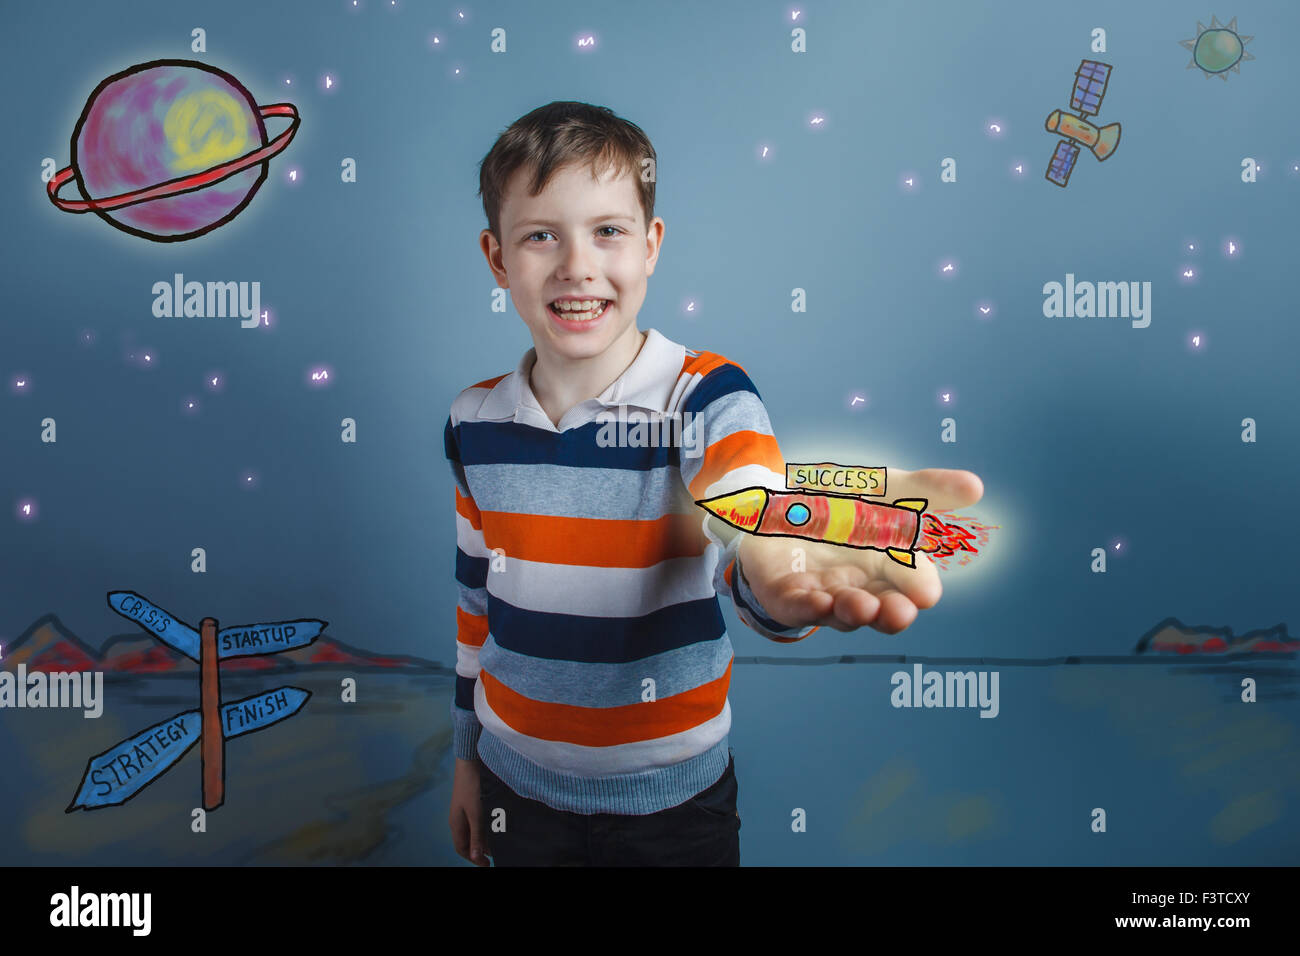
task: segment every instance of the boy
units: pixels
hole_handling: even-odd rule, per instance
[[[784,488],[784,464],[760,396],[741,366],[713,353],[692,351],[636,324],[665,228],[653,212],[655,152],[644,132],[604,108],[558,101],[523,116],[502,135],[480,166],[481,193],[489,225],[479,240],[499,286],[507,289],[535,344],[513,372],[468,387],[453,401],[444,443],[456,483],[457,680],[453,706],[456,766],[449,822],[458,854],[480,865],[567,865],[739,865],[739,837],[727,694],[733,654],[716,595],[728,594],[744,624],[775,641],[800,641],[823,623],[847,631],[866,624],[894,634],[940,597],[936,570],[921,556],[916,569],[898,569],[880,554],[787,539],[725,534],[693,501],[753,485]],[[933,508],[964,506],[979,498],[978,479],[966,472],[918,472],[907,496],[930,496]],[[791,573],[792,544],[805,550],[806,571]],[[505,832],[489,831],[496,810],[504,810]],[[890,496],[909,480],[890,469]]]

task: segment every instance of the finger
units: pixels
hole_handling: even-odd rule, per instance
[[[763,607],[769,616],[780,622],[799,627],[815,624],[820,625],[828,616],[832,615],[834,602],[832,595],[826,591],[815,587],[796,587],[782,592],[772,599],[769,606]]]
[[[881,600],[874,592],[858,587],[845,587],[836,590],[833,595],[834,599],[832,613],[826,617],[831,626],[843,631],[849,631],[870,625],[875,621],[881,610]]]
[[[919,609],[928,609],[937,604],[942,595],[942,585],[938,571],[934,564],[924,552],[914,552],[915,566],[908,567],[892,560],[886,561],[880,570],[887,590],[898,591]],[[870,589],[879,596],[882,592],[879,586],[882,582],[878,579]]]
[[[449,823],[452,833],[454,849],[458,856],[470,861],[469,844],[469,830],[464,813],[457,808],[452,811]]]
[[[477,853],[480,849],[478,835],[480,828],[476,820],[465,810],[459,808],[453,811],[452,820],[453,844],[457,855],[478,866],[484,866],[488,865],[481,852]]]
[[[894,590],[887,590],[877,595],[880,603],[880,610],[870,625],[873,629],[886,634],[895,634],[904,630],[912,624],[918,613],[917,607],[901,592]]]
[[[931,468],[912,471],[889,469],[887,473],[886,487],[889,500],[912,498],[923,498],[927,500],[926,511],[956,511],[973,505],[982,498],[984,490],[983,483],[977,475],[965,470]]]
[[[841,589],[835,594],[833,612],[816,622],[819,626],[829,627],[844,632],[851,632],[867,625],[883,633],[894,634],[906,629],[915,619],[918,613],[916,605],[900,592],[891,588],[885,588],[876,594],[852,587]]]
[[[879,610],[879,601],[875,594],[861,588],[842,586],[825,589],[813,588],[788,591],[772,601],[772,606],[765,609],[777,620],[795,626],[815,625],[847,632],[869,624],[874,620]]]
[[[491,852],[486,837],[486,828],[480,814],[471,817],[470,860],[478,866],[486,867],[490,865],[487,858]]]

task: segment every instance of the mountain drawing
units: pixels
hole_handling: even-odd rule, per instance
[[[144,632],[119,634],[109,637],[97,651],[68,629],[53,613],[39,619],[14,641],[4,646],[0,669],[13,670],[24,663],[28,672],[62,672],[103,671],[106,678],[119,677],[197,676],[200,665]],[[352,646],[322,634],[308,646],[278,653],[234,658],[221,662],[221,672],[293,673],[339,668],[393,672],[442,672],[446,670],[441,664],[410,656],[385,655]]]
[[[1300,640],[1289,636],[1285,623],[1235,636],[1230,627],[1198,626],[1186,625],[1171,616],[1160,622],[1140,638],[1135,649],[1136,654],[1151,654],[1198,655],[1208,657],[1219,657],[1227,655],[1295,652],[1300,649]]]

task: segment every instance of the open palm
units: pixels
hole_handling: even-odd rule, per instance
[[[819,625],[849,632],[865,625],[889,635],[905,630],[915,619],[919,609],[934,607],[943,592],[936,567],[924,553],[916,551],[913,569],[895,562],[884,553],[783,536],[746,535],[742,538],[739,553],[745,580],[769,617],[792,627]],[[888,474],[888,498],[878,500],[927,499],[926,512],[953,511],[968,507],[981,499],[984,485],[974,473],[961,470],[929,469],[907,472],[890,468]],[[803,571],[791,571],[795,547],[804,550]]]

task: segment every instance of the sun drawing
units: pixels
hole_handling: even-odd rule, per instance
[[[1192,52],[1192,58],[1186,68],[1200,68],[1207,79],[1215,74],[1226,82],[1228,71],[1240,73],[1239,65],[1242,61],[1255,59],[1250,53],[1245,51],[1245,46],[1254,36],[1241,36],[1236,31],[1236,16],[1227,25],[1219,24],[1213,15],[1211,24],[1208,29],[1198,21],[1196,38],[1180,41],[1180,45]]]

